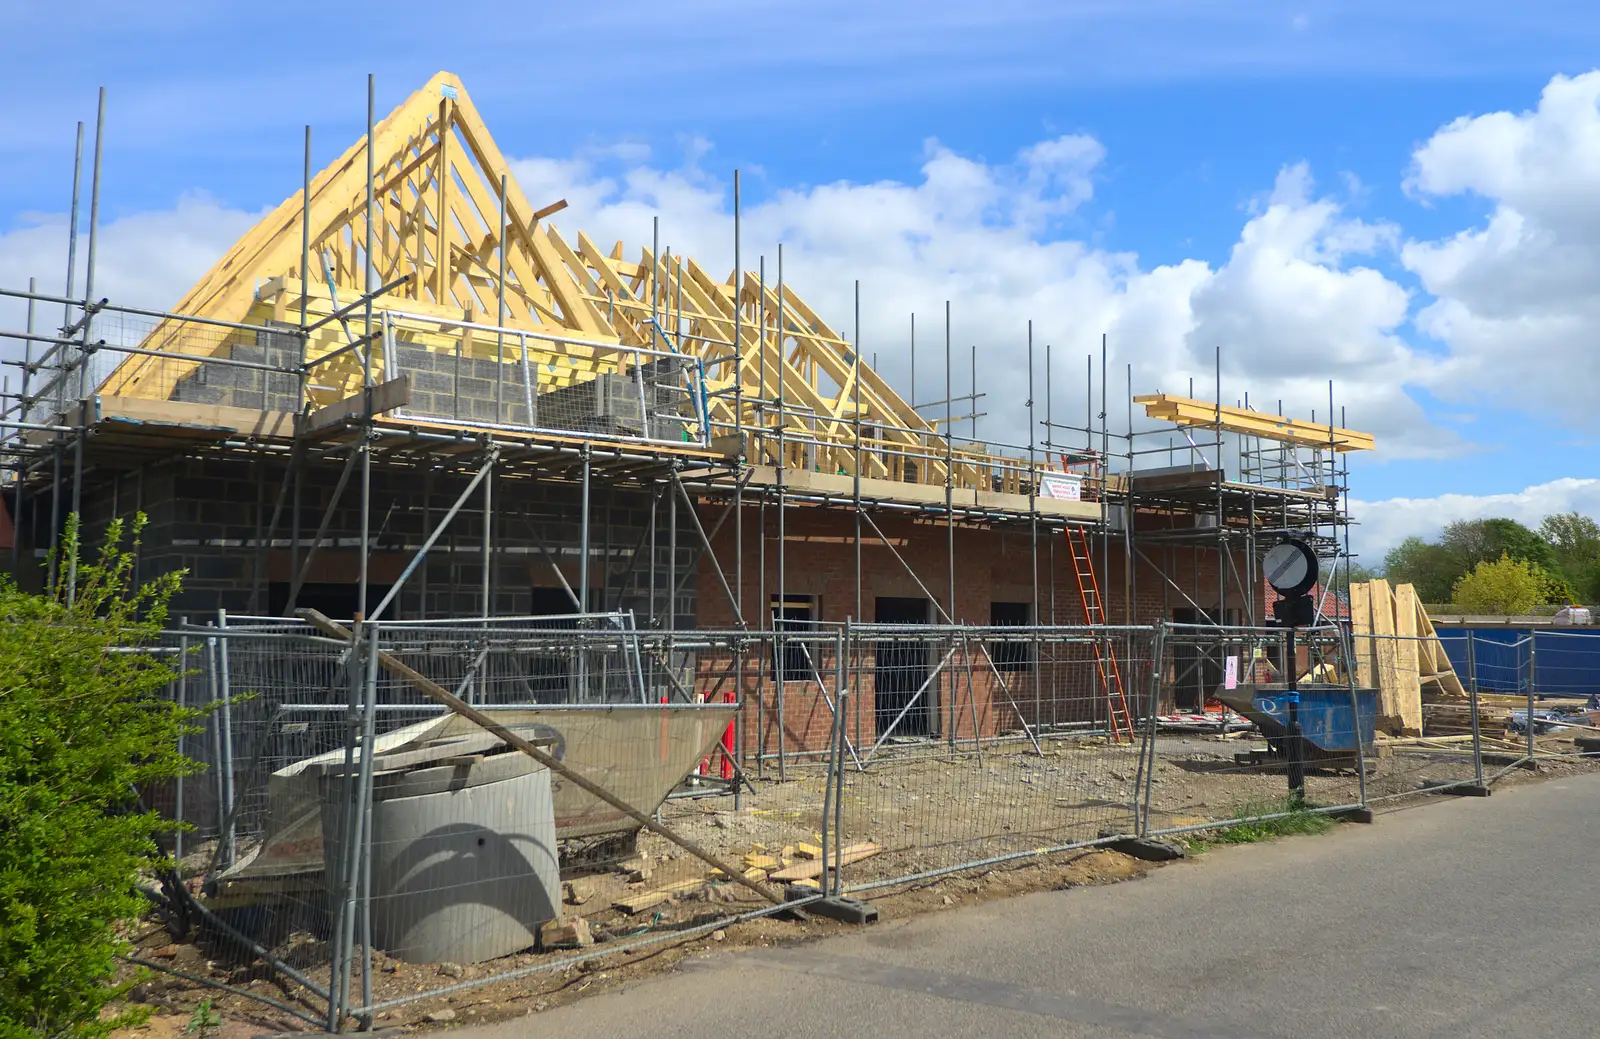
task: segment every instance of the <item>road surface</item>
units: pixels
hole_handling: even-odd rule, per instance
[[[1600,1035],[1600,926],[1600,774],[1503,789],[1490,798],[1447,800],[1380,815],[1375,826],[1346,825],[1327,836],[1216,850],[1129,883],[1028,896],[878,925],[816,944],[704,956],[671,975],[515,1021],[467,1030],[472,1039],[616,1039],[736,1037],[1095,1037],[1350,1039],[1354,1037],[1575,1037]]]

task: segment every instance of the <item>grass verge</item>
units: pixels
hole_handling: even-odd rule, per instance
[[[1286,797],[1278,799],[1264,799],[1248,801],[1236,807],[1228,814],[1246,821],[1197,834],[1189,840],[1191,850],[1198,851],[1210,846],[1248,844],[1293,835],[1315,835],[1329,832],[1337,822],[1329,816],[1311,811],[1303,802]]]

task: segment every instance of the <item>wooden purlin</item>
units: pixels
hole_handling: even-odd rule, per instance
[[[1273,415],[1166,394],[1136,395],[1133,402],[1144,406],[1148,417],[1180,425],[1219,429],[1223,431],[1278,440],[1310,448],[1332,448],[1339,453],[1375,449],[1375,440],[1371,434],[1302,420]]]
[[[786,424],[791,436],[809,438],[819,433],[853,445],[854,427],[853,376],[856,368],[847,343],[786,285],[782,292],[783,329],[776,328],[780,299],[776,285],[765,286],[765,309],[770,325],[764,342],[757,315],[763,288],[755,276],[746,271],[735,303],[733,284],[716,282],[692,259],[658,263],[648,247],[641,249],[637,264],[627,265],[603,253],[587,235],[579,233],[577,254],[595,285],[587,297],[596,306],[609,305],[621,312],[643,307],[646,322],[656,269],[659,265],[662,308],[690,325],[681,349],[707,362],[724,361],[707,372],[712,390],[732,386],[734,375],[725,359],[732,353],[735,305],[745,308],[740,324],[739,371],[747,404],[742,425],[759,427],[753,405],[763,383],[769,400],[777,396],[780,371],[785,396],[817,417],[818,429],[807,428],[801,418],[793,415]],[[917,415],[870,366],[860,365],[862,422],[884,429],[883,439],[904,446],[921,446],[921,437],[938,437],[934,427]],[[625,344],[661,347],[660,339],[632,325],[624,329],[615,318],[612,325]],[[713,421],[733,424],[733,401],[724,395],[710,400]],[[870,452],[864,454],[865,475],[886,475],[883,460]],[[836,397],[819,392],[814,368],[842,388]],[[833,451],[838,468],[853,473],[854,449]],[[942,458],[929,457],[930,482],[944,482]],[[794,342],[794,357],[783,356],[779,344],[784,338]],[[601,293],[605,288],[613,294],[608,300]]]

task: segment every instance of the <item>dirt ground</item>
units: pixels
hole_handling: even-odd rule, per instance
[[[843,870],[844,883],[888,920],[1037,891],[1121,881],[1144,874],[1153,864],[1103,849],[1082,849],[1041,857],[1033,852],[1131,830],[1140,764],[1137,748],[1084,740],[1044,742],[1039,751],[1023,739],[981,748],[894,748],[844,777],[843,843],[873,842],[880,850]],[[685,958],[726,950],[815,940],[851,926],[823,919],[725,921],[762,905],[756,895],[733,883],[709,882],[631,916],[611,903],[679,882],[707,879],[707,865],[655,834],[640,836],[636,858],[576,877],[582,904],[565,907],[588,923],[598,944],[582,950],[529,951],[482,964],[413,964],[378,954],[372,974],[376,1001],[437,993],[379,1012],[375,1027],[438,1028],[522,1016],[666,971]],[[737,812],[727,796],[672,800],[662,810],[663,821],[737,866],[750,854],[802,863],[800,845],[820,842],[825,776],[817,766],[789,766],[781,783],[769,764]],[[1149,801],[1152,829],[1194,827],[1283,799],[1287,782],[1281,767],[1236,762],[1263,744],[1192,733],[1159,738]],[[163,973],[150,972],[132,995],[158,1011],[149,1025],[118,1039],[177,1039],[197,1002],[210,998],[225,1020],[215,1039],[310,1029],[307,1023],[250,1000]],[[159,925],[147,924],[138,935],[138,954],[174,968],[293,1004],[303,990],[217,944],[175,944]],[[1415,803],[1437,784],[1474,778],[1470,756],[1449,748],[1398,748],[1369,763],[1366,788],[1377,809]],[[1329,805],[1352,802],[1359,788],[1356,769],[1336,762],[1312,765],[1306,778],[1309,801]],[[327,978],[325,941],[299,933],[276,951],[320,983]],[[1525,782],[1600,768],[1595,758],[1564,757],[1541,760],[1537,769],[1511,768],[1499,785]],[[439,991],[518,968],[534,970],[523,976],[454,991]],[[890,882],[985,859],[997,862],[908,882]]]

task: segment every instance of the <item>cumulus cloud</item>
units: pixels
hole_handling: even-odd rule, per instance
[[[1407,242],[1403,250],[1404,262],[1434,299],[1417,314],[1416,327],[1449,349],[1428,375],[1435,390],[1448,398],[1515,408],[1571,425],[1589,422],[1600,373],[1595,353],[1600,346],[1600,139],[1600,70],[1575,77],[1557,76],[1546,86],[1535,109],[1516,113],[1505,111],[1458,119],[1439,130],[1416,151],[1406,187],[1421,200],[1465,195],[1487,201],[1491,210],[1481,225],[1436,240]]]
[[[1289,413],[1326,415],[1330,378],[1349,425],[1374,431],[1389,457],[1439,455],[1460,448],[1452,435],[1431,423],[1406,390],[1439,363],[1409,348],[1402,334],[1411,302],[1406,291],[1378,269],[1400,238],[1394,226],[1353,217],[1345,195],[1319,191],[1307,166],[1290,165],[1244,215],[1238,241],[1220,264],[1197,259],[1147,268],[1135,254],[1107,249],[1085,240],[1105,148],[1091,136],[1070,133],[1033,143],[1003,161],[986,161],[928,141],[916,177],[862,183],[846,181],[772,189],[743,212],[746,265],[753,270],[764,254],[769,279],[777,280],[777,243],[783,243],[784,277],[844,335],[851,335],[854,282],[862,283],[862,346],[910,397],[910,325],[917,315],[917,400],[943,397],[944,303],[950,301],[955,393],[969,390],[969,348],[977,347],[982,440],[1026,443],[1026,335],[1032,319],[1040,376],[1045,343],[1054,346],[1056,418],[1084,422],[1083,359],[1109,337],[1110,399],[1135,391],[1213,393],[1217,350],[1221,351],[1223,401],[1282,402]],[[637,145],[514,160],[514,175],[536,205],[566,197],[570,207],[555,219],[569,232],[582,227],[600,242],[646,243],[658,214],[664,243],[723,277],[732,267],[731,186],[701,169],[706,142],[688,142],[680,162],[659,162]],[[196,194],[165,211],[130,215],[107,225],[102,236],[97,291],[136,305],[169,306],[256,217]],[[64,264],[64,221],[46,218],[0,238],[0,283],[19,284],[31,273],[59,271]],[[1123,408],[1113,408],[1112,428],[1120,427]]]
[[[264,212],[247,212],[226,205],[209,196],[197,193],[182,196],[171,209],[133,213],[106,223],[98,232],[94,294],[124,305],[168,309],[204,274],[220,255],[260,219]],[[36,278],[38,292],[61,296],[65,288],[70,219],[66,214],[39,214],[23,220],[19,226],[0,235],[0,287],[25,288],[30,278]],[[0,327],[21,329],[25,320],[25,305],[14,299],[0,299]],[[87,216],[78,241],[75,295],[84,292],[87,258]],[[51,308],[36,317],[40,329],[59,325],[61,310]],[[21,346],[7,342],[0,349],[20,356]]]
[[[1427,498],[1397,498],[1375,501],[1350,499],[1350,512],[1357,525],[1352,528],[1352,548],[1368,566],[1380,564],[1385,553],[1407,537],[1416,536],[1431,539],[1452,521],[1506,516],[1534,528],[1547,514],[1574,511],[1593,516],[1600,515],[1600,478],[1563,478],[1509,493],[1481,495],[1449,494]]]
[[[1082,423],[1082,358],[1109,338],[1112,398],[1125,391],[1129,365],[1135,391],[1187,392],[1190,378],[1212,392],[1216,351],[1222,349],[1224,400],[1282,401],[1294,413],[1327,415],[1328,379],[1336,380],[1338,403],[1350,405],[1349,423],[1379,432],[1393,456],[1439,454],[1457,448],[1453,435],[1431,425],[1403,388],[1426,363],[1399,338],[1409,303],[1406,290],[1359,260],[1392,251],[1399,236],[1392,226],[1353,219],[1333,196],[1319,195],[1306,166],[1289,166],[1248,215],[1231,256],[1216,268],[1201,259],[1145,269],[1134,254],[1096,247],[1069,232],[1090,201],[1105,149],[1092,137],[1073,134],[1035,143],[1005,162],[987,163],[929,141],[917,180],[832,183],[780,190],[742,214],[748,268],[765,254],[769,279],[775,280],[777,243],[784,243],[785,279],[848,336],[855,280],[862,282],[862,349],[909,395],[911,314],[917,315],[919,401],[943,397],[944,302],[951,300],[956,393],[969,389],[969,347],[978,346],[983,438],[1025,443],[1026,329],[1032,319],[1041,378],[1044,343],[1053,344],[1063,384],[1057,416]],[[732,268],[728,187],[690,164],[681,169],[528,158],[516,164],[518,177],[536,198],[568,197],[572,207],[556,219],[607,240],[639,241],[659,212],[665,243],[722,273]]]

